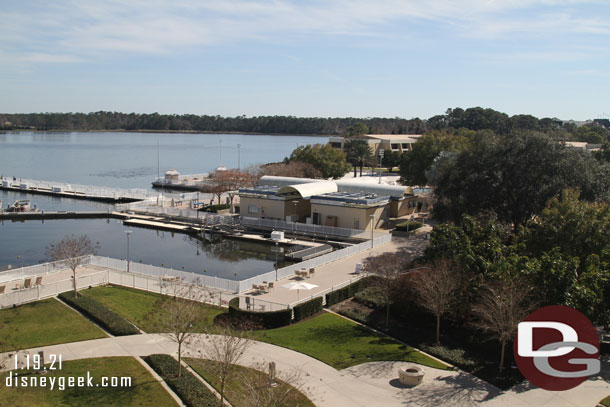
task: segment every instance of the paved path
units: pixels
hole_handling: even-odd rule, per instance
[[[397,370],[405,362],[371,362],[339,371],[307,355],[266,343],[256,342],[248,349],[240,364],[251,365],[257,362],[275,361],[279,372],[300,369],[303,373],[302,379],[305,392],[318,407],[429,406],[490,406],[495,407],[524,406],[566,406],[570,407],[593,406],[610,393],[608,362],[602,373],[606,380],[599,377],[589,380],[577,388],[562,392],[549,392],[527,386],[517,387],[507,392],[501,392],[493,386],[467,373],[458,371],[444,371],[423,366],[426,375],[423,384],[414,388],[405,388],[397,382]],[[116,356],[142,356],[154,353],[175,353],[178,347],[163,335],[145,334],[129,336],[108,338],[35,348],[27,351],[32,353],[44,350],[46,357],[50,354],[62,354],[64,360]],[[192,344],[187,347],[185,354],[198,357],[198,346],[205,342],[205,335],[197,335]],[[0,358],[8,356],[3,353]]]
[[[261,294],[254,289],[244,294],[253,296],[255,303],[267,301],[273,303],[286,304],[290,304],[302,299],[311,297],[312,299],[318,293],[345,282],[356,277],[355,270],[356,264],[361,263],[368,257],[376,256],[386,252],[394,252],[403,251],[407,253],[411,259],[419,256],[429,242],[421,237],[407,238],[398,238],[394,237],[391,242],[374,247],[372,249],[359,253],[316,267],[314,276],[306,279],[303,281],[319,286],[310,290],[290,290],[280,286],[295,281],[300,281],[301,277],[291,276],[281,279],[274,283],[274,288],[270,289],[268,293]]]

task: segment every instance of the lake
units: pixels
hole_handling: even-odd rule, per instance
[[[157,152],[161,174],[171,167],[183,174],[210,172],[220,165],[230,168],[238,167],[237,144],[242,145],[239,150],[241,168],[256,164],[280,161],[299,145],[328,142],[328,137],[213,134],[57,132],[0,132],[0,174],[7,176],[123,188],[150,188],[152,180],[157,177]],[[205,242],[185,235],[130,227],[133,232],[130,243],[131,261],[202,273],[239,280],[272,270],[275,257],[269,245],[227,239],[214,243]],[[46,259],[45,248],[52,242],[72,234],[88,234],[93,242],[99,242],[98,254],[123,259],[127,256],[125,228],[118,220],[54,220],[50,221],[4,222],[0,225],[0,267],[10,264],[14,267],[38,263]],[[0,198],[4,207],[18,199],[30,199],[42,210],[105,210],[112,205],[102,203],[4,191],[0,191]]]

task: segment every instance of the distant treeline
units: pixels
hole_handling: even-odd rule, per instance
[[[0,114],[0,128],[9,129],[62,130],[84,131],[91,130],[164,131],[229,132],[280,134],[343,134],[348,127],[357,123],[363,123],[369,128],[370,133],[383,134],[422,134],[430,130],[441,130],[465,128],[472,130],[481,130],[488,129],[500,134],[505,134],[515,131],[525,130],[574,133],[576,125],[549,118],[539,119],[530,115],[516,115],[512,116],[490,109],[476,107],[466,109],[456,108],[447,110],[445,114],[434,116],[428,119],[378,118],[335,118],[282,116],[232,117],[187,114],[183,115],[144,114],[109,112],[102,111],[93,113],[41,113],[19,114]],[[608,120],[598,120],[594,124],[610,127]]]

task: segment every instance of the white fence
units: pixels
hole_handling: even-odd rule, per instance
[[[65,262],[61,261],[51,262],[36,265],[16,268],[0,272],[0,284],[10,281],[15,280],[45,275],[57,270],[59,268],[65,269],[66,267]],[[84,263],[90,263],[87,258]]]
[[[364,275],[359,275],[354,277],[353,277],[348,280],[333,286],[329,288],[304,297],[290,304],[285,304],[268,301],[249,296],[239,295],[239,307],[242,309],[257,312],[266,312],[283,310],[288,309],[292,309],[297,305],[311,300],[318,297],[322,297],[322,302],[324,306],[326,302],[325,295],[329,293],[344,287],[357,281],[364,277]]]
[[[377,246],[391,241],[391,234],[385,234],[375,238],[372,245],[370,240],[362,243],[339,250],[308,260],[285,267],[277,270],[277,279],[275,270],[270,272],[253,277],[245,280],[239,281],[239,292],[250,290],[253,284],[261,284],[264,282],[275,281],[293,275],[295,271],[304,268],[316,267],[363,251],[369,249],[373,246]]]
[[[127,261],[101,256],[87,256],[84,263],[106,268],[107,270],[83,276],[77,279],[78,289],[110,283],[151,291],[163,293],[164,287],[175,280],[183,284],[192,284],[196,286],[204,286],[206,291],[211,288],[219,291],[210,294],[214,303],[226,305],[234,293],[250,290],[253,284],[260,284],[264,281],[273,281],[284,278],[294,274],[296,270],[319,266],[363,251],[375,246],[387,243],[391,240],[391,233],[374,238],[373,244],[369,241],[349,247],[315,258],[273,271],[244,280],[238,281],[138,263],[130,262],[129,267],[130,273],[127,272]],[[5,307],[51,297],[63,292],[73,289],[73,279],[67,279],[47,284],[6,292],[0,294],[0,306]],[[64,263],[60,262],[48,263],[0,272],[0,284],[7,288],[7,282],[42,276],[66,267]],[[289,305],[257,300],[257,306],[252,303],[250,308],[272,310],[283,309],[325,294],[357,280],[356,276],[349,281],[320,292]],[[248,307],[243,296],[239,304]]]
[[[286,222],[279,220],[265,219],[249,217],[242,217],[242,224],[244,225],[265,227],[299,233],[312,233],[319,236],[334,236],[349,237],[361,234],[365,231],[363,230],[343,228],[293,222]]]
[[[125,189],[105,187],[74,184],[69,184],[61,182],[35,180],[31,179],[24,179],[18,178],[15,180],[9,177],[5,177],[2,181],[2,186],[16,188],[26,191],[29,189],[39,189],[58,192],[70,192],[79,195],[84,195],[103,198],[118,198],[145,199],[149,196],[149,192],[144,189]]]
[[[129,275],[135,274],[139,274],[145,277],[153,277],[158,280],[166,279],[167,280],[179,278],[181,282],[200,284],[208,287],[231,292],[238,292],[239,286],[239,281],[231,280],[213,276],[209,276],[167,268],[138,263],[130,262]],[[120,271],[127,271],[127,261],[112,258],[97,256],[91,256],[90,264]],[[142,284],[139,288],[143,288]]]
[[[73,279],[66,279],[46,284],[40,285],[28,288],[19,289],[0,295],[0,308],[3,308],[52,297],[57,295],[74,289]],[[103,285],[108,283],[108,272],[104,271],[100,271],[92,274],[81,276],[77,279],[77,289],[87,288],[85,287]]]

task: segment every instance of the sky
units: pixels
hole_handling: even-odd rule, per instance
[[[0,0],[2,19],[0,26],[0,113],[118,111],[128,113],[202,114],[232,116],[284,115],[330,117],[382,117],[425,118],[444,113],[447,108],[482,106],[513,114],[581,120],[610,117],[610,0],[253,0],[53,0]]]

